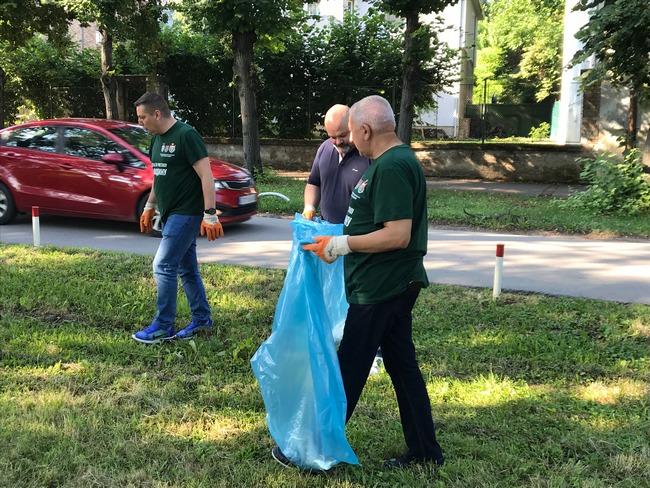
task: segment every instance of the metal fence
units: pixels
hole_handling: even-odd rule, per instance
[[[560,137],[563,142],[579,143],[585,130],[583,116],[583,96],[579,82],[571,83],[562,108],[559,100],[548,97],[546,101],[539,103],[534,102],[535,86],[519,82],[513,85],[510,79],[491,79],[478,82],[458,85],[447,93],[438,94],[436,106],[433,110],[421,113],[414,123],[414,139],[494,140],[510,138],[521,138],[539,140],[555,140]]]
[[[413,140],[490,140],[504,138],[528,138],[532,131],[548,124],[548,138],[555,137],[559,129],[565,131],[566,141],[580,140],[582,101],[578,83],[571,87],[568,118],[561,120],[559,103],[555,101],[540,103],[523,103],[492,79],[481,83],[461,84],[446,92],[437,94],[434,109],[418,111],[413,124]],[[324,87],[310,86],[286,86],[286,92],[291,94],[288,100],[276,100],[277,96],[262,89],[257,94],[261,137],[298,139],[323,138],[322,115],[332,103],[352,103],[366,95],[379,94],[388,99],[399,117],[399,88],[395,85],[383,89],[376,87],[343,87],[339,93],[333,93]],[[239,101],[234,87],[205,89],[205,87],[169,86],[170,104],[175,111],[175,115],[195,126],[203,135],[233,137],[241,137],[241,121]],[[104,99],[100,86],[55,87],[47,86],[30,92],[33,102],[41,108],[38,114],[23,113],[22,117],[103,117],[105,113]],[[126,120],[137,121],[133,103],[146,89],[144,82],[121,87]],[[533,89],[525,86],[514,94],[526,95],[526,88]],[[201,100],[200,106],[190,106],[196,98]]]

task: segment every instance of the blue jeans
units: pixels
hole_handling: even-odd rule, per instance
[[[153,270],[157,285],[157,313],[152,322],[161,327],[167,328],[174,325],[177,304],[178,282],[179,276],[190,307],[193,321],[198,324],[206,324],[210,318],[210,307],[208,303],[204,286],[198,268],[196,249],[196,236],[200,229],[202,216],[171,214],[163,225],[162,234],[162,239],[153,262]]]

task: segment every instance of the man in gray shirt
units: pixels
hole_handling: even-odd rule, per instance
[[[321,144],[316,154],[304,193],[304,205],[303,216],[310,220],[315,216],[316,210],[319,206],[322,218],[331,223],[343,223],[349,204],[351,193],[357,183],[370,164],[368,159],[360,155],[349,139],[348,122],[349,107],[338,104],[331,107],[325,115],[324,126],[329,138]]]

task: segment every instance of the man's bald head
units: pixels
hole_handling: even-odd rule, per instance
[[[354,146],[350,144],[349,136],[348,123],[349,107],[341,104],[336,104],[329,109],[325,115],[324,126],[327,133],[338,152],[343,156]]]

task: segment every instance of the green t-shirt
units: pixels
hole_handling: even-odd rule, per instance
[[[406,248],[380,253],[353,252],[344,257],[344,267],[347,302],[357,304],[377,304],[393,299],[405,291],[411,281],[422,281],[425,287],[429,284],[423,262],[423,258],[427,251],[428,229],[426,202],[426,182],[422,169],[413,152],[408,146],[402,144],[386,151],[368,168],[353,191],[344,224],[344,235],[364,235],[382,228],[384,222],[406,219],[412,219],[411,240]]]
[[[151,143],[150,154],[154,172],[154,191],[162,220],[166,221],[169,215],[173,214],[192,215],[201,215],[204,210],[204,202],[201,181],[193,166],[199,160],[208,156],[207,148],[198,132],[192,127],[180,121],[176,122],[165,134],[153,136]]]

